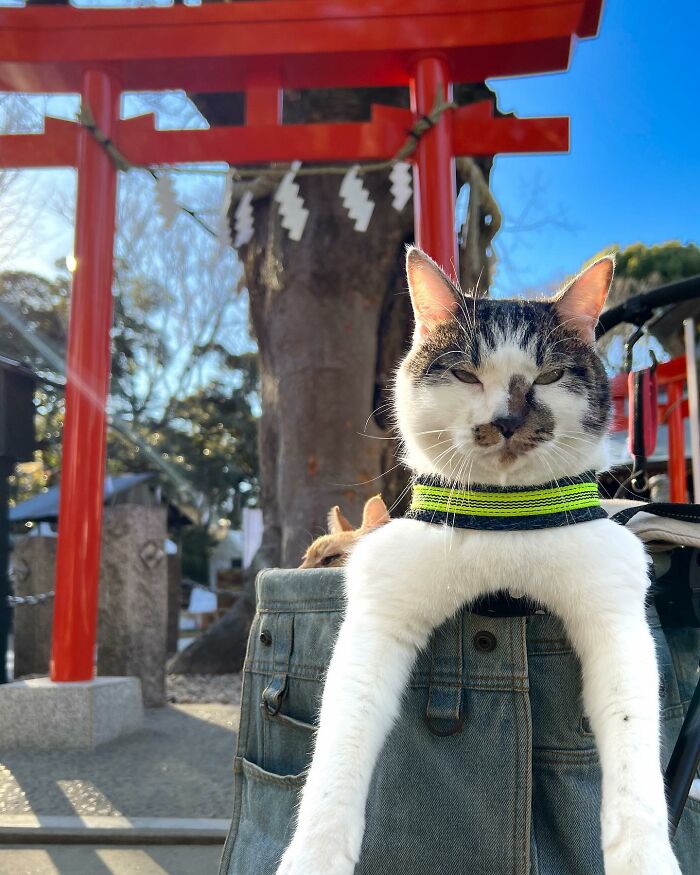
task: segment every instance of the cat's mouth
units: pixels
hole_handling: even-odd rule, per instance
[[[487,455],[497,456],[499,462],[503,465],[512,465],[523,456],[554,438],[553,430],[541,427],[530,427],[526,426],[512,433],[506,434],[492,423],[474,427],[474,443]]]
[[[505,441],[504,446],[499,449],[499,461],[504,465],[511,465],[524,455],[533,449],[535,445],[529,444],[525,446],[520,446],[515,444],[511,441]]]

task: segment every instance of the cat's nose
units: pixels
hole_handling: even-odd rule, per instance
[[[521,427],[524,422],[524,417],[520,415],[505,415],[507,416],[498,417],[491,421],[491,425],[498,429],[505,439],[509,439]]]

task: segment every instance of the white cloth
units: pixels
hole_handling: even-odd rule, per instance
[[[217,605],[217,597],[215,593],[209,590],[199,586],[194,586],[191,591],[188,612],[196,614],[201,613],[211,613],[216,611]]]
[[[245,507],[242,511],[243,553],[243,569],[250,567],[255,554],[259,548],[262,541],[263,531],[263,520],[262,511],[257,508],[249,508]]]
[[[697,522],[672,519],[642,512],[635,515],[626,526],[637,535],[653,551],[669,550],[676,546],[687,546],[700,548],[700,526]],[[628,507],[643,506],[645,501],[619,500],[602,500],[601,505],[610,516]]]

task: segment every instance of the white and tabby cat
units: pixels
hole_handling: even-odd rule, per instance
[[[362,539],[347,563],[347,611],[328,672],[313,760],[300,805],[296,830],[277,875],[351,875],[360,857],[368,789],[375,762],[399,710],[401,697],[418,650],[425,646],[432,631],[466,603],[505,587],[525,593],[560,617],[581,660],[585,707],[595,734],[603,771],[602,836],[606,875],[680,875],[669,841],[659,747],[658,674],[652,637],[646,623],[647,558],[641,543],[626,529],[606,519],[532,531],[473,531],[406,518],[393,521]],[[435,263],[415,247],[407,255],[408,280],[416,321],[413,345],[398,371],[394,401],[408,463],[418,475],[439,477],[468,489],[471,483],[511,486],[543,484],[604,466],[609,400],[605,371],[593,348],[594,328],[612,280],[613,260],[604,258],[585,270],[553,301],[474,300],[460,293]],[[468,872],[467,860],[455,863],[455,872]]]

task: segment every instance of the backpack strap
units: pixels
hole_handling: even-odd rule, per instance
[[[622,525],[626,525],[637,513],[642,512],[671,519],[694,523],[700,523],[700,505],[664,502],[649,502],[637,506],[626,508],[612,515],[609,519]]]
[[[425,715],[425,721],[431,733],[439,737],[448,737],[462,732],[464,725],[463,632],[464,610],[461,610],[458,614],[434,632],[430,642],[431,663],[429,684]]]
[[[640,505],[623,509],[609,518],[613,521],[625,526],[637,513],[642,512],[679,521],[700,524],[700,505],[664,502],[649,502]],[[687,574],[687,584],[681,587],[685,594],[682,600],[677,605],[679,592],[672,595],[671,604],[677,608],[685,602],[685,611],[690,609],[694,615],[694,622],[686,620],[686,625],[700,626],[700,552],[693,548]],[[659,613],[663,613],[658,600],[660,593],[656,592]],[[688,604],[688,590],[690,594],[690,604]]]

